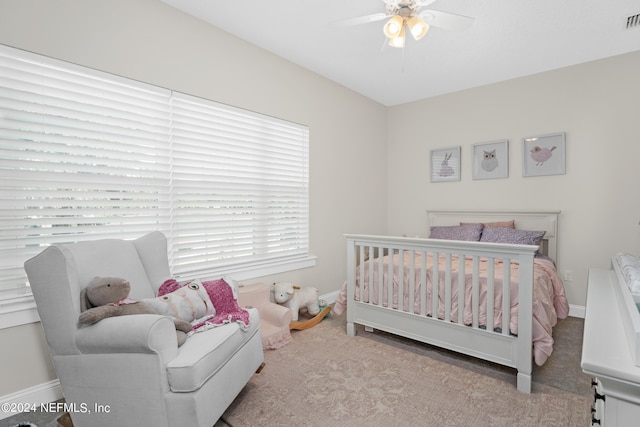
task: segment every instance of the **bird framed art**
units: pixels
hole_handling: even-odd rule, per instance
[[[522,142],[523,176],[534,176],[561,175],[566,173],[566,149],[565,132],[556,133],[524,138]]]
[[[509,175],[509,161],[508,140],[498,140],[495,141],[479,143],[472,146],[472,176],[474,180],[507,178]]]

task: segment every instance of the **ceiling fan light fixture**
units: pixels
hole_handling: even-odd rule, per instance
[[[425,36],[429,29],[429,25],[422,19],[418,16],[411,16],[407,21],[407,25],[412,35],[415,40],[419,40]]]
[[[400,15],[396,15],[388,20],[383,29],[385,35],[390,39],[392,39],[399,36],[399,35],[404,29],[404,20]]]
[[[405,44],[405,31],[404,26],[402,26],[400,32],[397,36],[393,37],[390,38],[389,42],[389,46],[399,48],[404,48]]]

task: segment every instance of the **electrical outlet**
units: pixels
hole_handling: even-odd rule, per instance
[[[573,281],[573,272],[570,270],[565,270],[564,273],[564,281],[569,282]]]

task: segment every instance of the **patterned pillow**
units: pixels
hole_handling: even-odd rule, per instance
[[[539,231],[519,230],[502,227],[486,227],[483,231],[480,241],[496,243],[517,244],[534,245],[539,246],[542,239],[546,232],[547,231]]]
[[[461,226],[432,226],[430,229],[430,238],[437,239],[471,241],[479,241],[484,227],[482,224],[471,224],[473,225]]]

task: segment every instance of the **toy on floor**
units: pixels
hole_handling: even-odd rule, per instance
[[[307,329],[319,323],[330,311],[330,307],[325,307],[321,310],[319,303],[318,289],[311,287],[300,287],[291,283],[286,282],[282,282],[273,284],[274,300],[275,302],[289,308],[292,314],[292,321],[289,328],[298,330]],[[314,317],[305,321],[299,321],[299,313],[307,313]]]
[[[289,308],[292,313],[292,321],[298,321],[298,316],[300,311],[306,311],[310,314],[316,316],[319,312],[318,301],[319,297],[317,288],[307,287],[302,288],[291,283],[284,282],[275,283],[273,289],[275,302]]]

